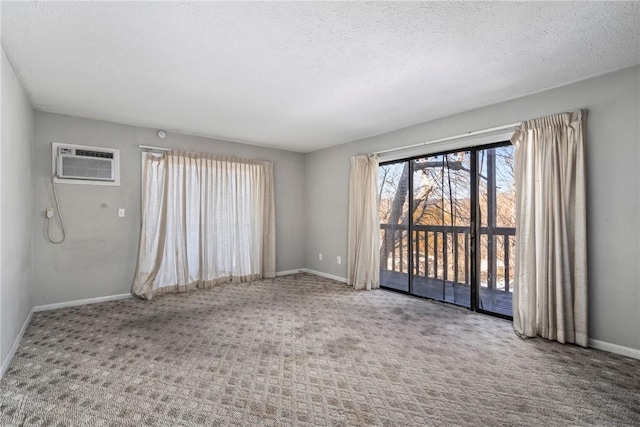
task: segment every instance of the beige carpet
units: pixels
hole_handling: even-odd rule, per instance
[[[355,292],[345,285],[311,275],[301,274],[247,284],[222,285],[213,289],[161,297],[151,302],[129,300],[35,313],[14,359],[0,386],[0,426],[193,426],[208,425],[243,426],[361,426],[458,425],[495,426],[640,425],[640,361],[603,352],[541,340],[521,340],[513,334],[510,322],[385,291]]]

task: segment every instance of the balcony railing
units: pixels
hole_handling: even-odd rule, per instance
[[[414,254],[413,267],[413,275],[442,281],[469,285],[471,264],[470,255],[470,227],[455,226],[413,225],[413,250],[408,252],[408,226],[399,224],[380,224],[382,243],[382,254],[386,254],[386,259],[381,258],[381,270],[403,273],[409,273],[409,253]],[[512,249],[515,239],[515,228],[503,227],[481,227],[479,236],[481,249],[481,253],[479,269],[481,285],[489,289],[510,292],[513,269]]]

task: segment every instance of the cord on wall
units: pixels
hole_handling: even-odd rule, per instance
[[[63,217],[59,206],[59,202],[56,189],[56,185],[52,176],[51,184],[52,184],[54,198],[56,211],[57,211],[61,227],[62,234],[62,238],[59,240],[55,240],[51,238],[50,232],[51,218],[48,211],[46,216],[47,218],[47,227],[46,231],[47,235],[47,239],[54,244],[59,244],[63,243],[66,237],[65,227]]]

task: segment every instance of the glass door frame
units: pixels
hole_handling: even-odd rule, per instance
[[[512,321],[514,317],[481,308],[480,300],[481,274],[479,267],[481,254],[480,246],[481,222],[477,220],[480,216],[479,189],[479,175],[478,152],[489,149],[512,145],[510,141],[501,141],[492,143],[469,147],[465,147],[413,156],[394,160],[380,162],[380,166],[408,162],[408,205],[409,213],[413,212],[414,203],[413,190],[413,176],[414,172],[413,161],[427,157],[440,156],[466,151],[470,152],[470,219],[470,240],[469,244],[470,252],[469,256],[470,270],[470,302],[468,310]],[[386,287],[381,282],[381,288],[419,298],[423,298],[453,305],[457,307],[467,308],[467,307],[419,295],[413,294],[414,256],[413,221],[409,220],[407,224],[407,259],[408,267],[407,282],[407,291]]]

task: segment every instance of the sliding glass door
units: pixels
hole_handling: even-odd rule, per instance
[[[413,176],[412,223],[413,272],[411,280],[411,290],[413,294],[468,307],[470,307],[470,294],[469,290],[471,213],[470,195],[471,183],[471,154],[468,150],[458,152],[419,158],[410,161]]]
[[[400,291],[409,292],[409,238],[408,234],[409,202],[409,162],[400,162],[380,166],[379,173],[379,196],[380,200],[379,209],[381,241],[381,281],[386,287]]]
[[[438,154],[381,164],[379,177],[381,233],[381,286],[391,289],[506,317],[511,317],[511,296],[513,276],[513,248],[515,239],[513,164],[513,146],[504,144]]]
[[[479,254],[478,275],[478,310],[512,317],[512,285],[514,276],[515,248],[515,185],[513,167],[513,145],[478,150],[477,154],[478,174],[478,215],[479,233],[478,250]]]

